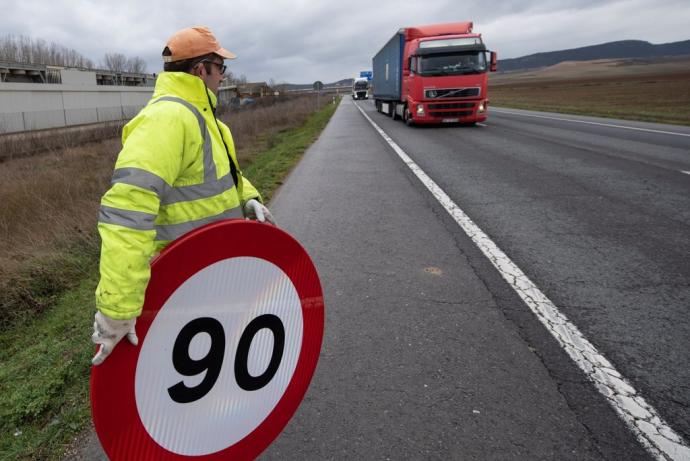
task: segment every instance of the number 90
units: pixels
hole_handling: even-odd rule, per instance
[[[218,320],[208,317],[193,319],[183,327],[176,339],[173,347],[172,360],[174,368],[183,376],[195,376],[207,371],[203,379],[196,387],[188,387],[181,381],[167,389],[173,401],[180,403],[191,403],[204,397],[213,387],[218,378],[222,367],[225,351],[225,333],[222,325]],[[285,341],[285,332],[284,327],[279,317],[271,314],[264,314],[254,319],[247,325],[240,338],[234,362],[234,373],[237,384],[246,391],[253,391],[261,389],[269,383],[276,374],[282,359]],[[251,376],[248,369],[248,361],[250,346],[255,335],[263,328],[269,329],[272,333],[274,338],[271,358],[268,366],[264,372],[258,376]],[[196,360],[189,356],[189,347],[193,338],[200,333],[207,333],[211,339],[211,345],[206,356]]]

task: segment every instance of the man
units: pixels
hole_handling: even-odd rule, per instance
[[[218,89],[225,71],[224,59],[235,59],[235,55],[222,47],[207,27],[195,27],[180,30],[170,38],[163,52],[164,70],[158,77],[151,101],[123,129],[123,147],[118,157],[110,188],[102,198],[98,227],[102,242],[100,266],[101,279],[96,291],[96,311],[92,341],[101,346],[92,361],[96,366],[103,362],[125,335],[131,344],[138,344],[134,323],[142,310],[144,295],[150,276],[150,260],[173,240],[198,227],[221,219],[245,217],[275,224],[269,211],[263,204],[259,193],[242,174],[236,159],[233,141],[229,128],[215,117]]]

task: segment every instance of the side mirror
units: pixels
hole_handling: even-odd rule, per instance
[[[490,54],[490,71],[493,72],[497,71],[497,53],[494,51],[493,50]]]

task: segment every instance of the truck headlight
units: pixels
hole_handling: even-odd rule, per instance
[[[486,110],[485,106],[485,102],[483,101],[479,103],[478,109],[478,113],[482,113]]]
[[[416,108],[416,112],[417,116],[425,116],[425,113],[424,108],[422,104],[418,104]]]

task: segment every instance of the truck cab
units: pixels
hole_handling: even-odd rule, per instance
[[[405,106],[398,108],[401,117],[408,123],[474,123],[486,120],[488,101],[488,73],[495,64],[495,54],[491,55],[486,49],[479,34],[470,35],[438,37],[412,40],[406,44],[408,58],[403,64],[402,92],[406,97]]]
[[[402,118],[408,125],[419,124],[453,123],[472,124],[486,120],[488,104],[488,73],[496,70],[497,54],[487,50],[480,34],[472,32],[473,22],[461,22],[404,28],[399,30],[373,59],[374,77],[374,97],[377,110],[396,118]]]
[[[353,82],[352,92],[352,96],[354,100],[361,99],[368,99],[368,92],[369,84],[367,78],[355,78]]]

